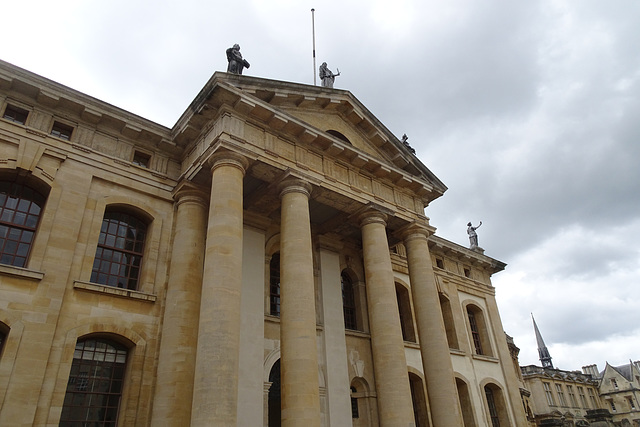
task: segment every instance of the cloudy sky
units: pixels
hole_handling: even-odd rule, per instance
[[[574,370],[591,363],[617,365],[640,359],[640,4],[637,0],[514,1],[428,0],[311,1],[307,0],[157,1],[25,0],[3,4],[3,37],[1,59],[167,126],[171,127],[215,70],[226,71],[225,49],[238,42],[251,67],[244,74],[313,85],[311,7],[315,8],[317,65],[324,61],[342,73],[334,87],[349,90],[398,137],[406,133],[418,156],[450,189],[426,210],[440,236],[467,246],[466,223],[484,221],[478,239],[486,254],[507,263],[507,269],[493,277],[504,327],[521,349],[520,364],[539,364],[530,313],[534,314],[557,368]]]

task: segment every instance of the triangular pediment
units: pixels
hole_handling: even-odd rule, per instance
[[[348,91],[216,72],[173,128],[176,144],[186,147],[201,135],[224,111],[243,116],[244,120],[299,145],[331,157],[375,176],[397,182],[431,201],[444,193],[446,187],[415,155],[410,147],[395,136]]]

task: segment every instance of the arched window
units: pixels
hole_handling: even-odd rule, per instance
[[[46,201],[47,196],[25,183],[17,176],[12,180],[0,180],[0,263],[20,267],[25,267],[27,262],[39,221],[41,213]]]
[[[335,130],[327,130],[326,132],[331,135],[339,139],[352,145],[348,138],[340,132]]]
[[[127,354],[127,349],[123,346],[112,341],[103,339],[85,339],[77,342],[61,415],[60,425],[79,426],[102,426],[107,427],[116,426],[122,393]]]
[[[397,283],[396,284],[396,293],[398,306],[402,332],[404,341],[416,342],[416,338],[413,323],[413,319],[409,295],[408,290],[403,286]]]
[[[471,335],[473,347],[475,354],[481,355],[492,356],[492,349],[487,328],[485,317],[481,309],[474,305],[471,304],[467,306],[467,314],[469,322],[469,328]]]
[[[8,328],[2,323],[0,321],[0,356],[1,358],[3,349],[7,336],[8,332]]]
[[[423,381],[418,375],[410,372],[409,374],[410,385],[415,423],[415,427],[427,427],[429,424],[428,419],[426,399]]]
[[[352,330],[357,330],[356,302],[354,292],[352,280],[344,271],[341,275],[341,281],[343,305],[344,320],[345,328]]]
[[[507,413],[504,399],[502,391],[496,384],[487,384],[484,388],[485,395],[488,413],[492,427],[506,426],[510,425]]]
[[[444,294],[440,293],[439,295],[440,305],[443,317],[446,333],[449,348],[455,349],[459,349],[459,345],[455,328],[455,324],[450,301]]]
[[[459,401],[463,418],[464,427],[476,427],[475,419],[473,413],[474,409],[472,401],[470,395],[469,388],[466,382],[460,378],[456,378],[456,384],[458,396]]]
[[[118,210],[106,210],[103,220],[91,277],[91,281],[100,284],[133,290],[137,290],[142,261],[147,229],[146,223],[134,215]]]
[[[280,253],[276,251],[273,255],[270,262],[270,300],[269,298],[270,306],[270,314],[274,316],[280,316]]]

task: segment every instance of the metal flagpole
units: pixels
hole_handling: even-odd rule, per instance
[[[311,9],[312,17],[312,30],[313,50],[313,67],[314,85],[316,85],[316,59],[315,38],[315,28],[314,15],[315,9],[313,8]]]

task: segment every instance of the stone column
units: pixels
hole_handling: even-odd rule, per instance
[[[244,157],[234,153],[224,152],[213,156],[211,193],[207,232],[200,312],[191,423],[191,427],[210,426],[233,426],[237,425],[239,346],[240,342],[242,266],[243,214],[243,178],[248,162]]]
[[[386,232],[386,215],[373,209],[360,215],[366,284],[375,379],[378,402],[380,425],[384,427],[415,426],[411,393],[396,294],[394,278]]]
[[[447,337],[432,265],[427,239],[429,232],[425,225],[413,224],[401,232],[407,251],[407,256],[411,288],[418,331],[423,366],[434,427],[445,427],[463,425]]]
[[[291,179],[283,182],[280,187],[281,207],[280,279],[281,293],[281,336],[282,426],[320,427],[320,409],[316,333],[315,295],[309,207],[310,185],[300,180]]]
[[[175,196],[177,208],[170,271],[167,290],[159,354],[156,388],[152,416],[152,426],[187,426],[190,422],[198,329],[198,319],[203,273],[204,247],[207,213],[206,193],[187,183],[180,188]]]

